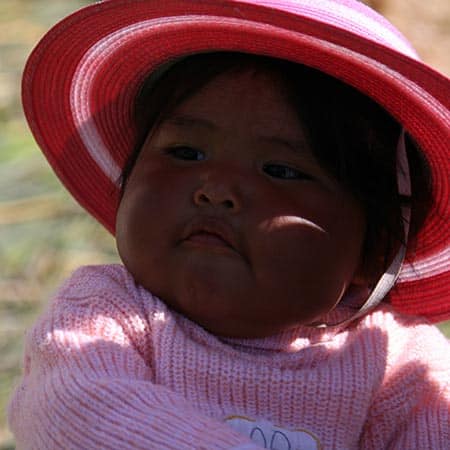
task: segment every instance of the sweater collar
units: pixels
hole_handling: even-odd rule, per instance
[[[258,353],[267,351],[274,352],[279,352],[294,353],[306,348],[332,342],[338,335],[343,336],[347,330],[355,326],[360,321],[356,320],[354,323],[321,328],[310,326],[299,326],[268,337],[260,338],[219,338],[224,343],[230,345],[235,348],[253,353]],[[352,317],[366,297],[368,291],[359,289],[347,293],[341,301],[338,306],[320,320],[326,323],[338,323],[343,322]]]

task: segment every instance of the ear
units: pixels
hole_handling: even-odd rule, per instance
[[[359,280],[355,280],[356,282],[349,285],[339,303],[341,305],[353,308],[359,309],[365,302],[369,297],[371,290],[369,286],[365,283],[359,283]]]
[[[378,275],[383,266],[383,262],[378,260],[369,265],[367,261],[361,261],[354,274],[350,284],[361,288],[366,287],[374,286],[382,274]]]
[[[384,272],[385,268],[385,258],[383,253],[379,251],[379,254],[371,258],[370,261],[364,258],[360,261],[359,265],[357,268],[351,281],[351,285],[352,284],[359,287],[373,287],[378,281]]]
[[[356,286],[361,287],[366,286],[370,286],[370,277],[369,277],[362,271],[358,271],[354,276],[350,284]]]
[[[358,287],[370,286],[371,277],[369,275],[368,267],[368,263],[367,259],[362,256],[360,259],[359,264],[356,269],[351,280],[350,285]]]

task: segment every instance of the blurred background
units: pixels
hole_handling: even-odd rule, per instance
[[[38,150],[25,124],[20,105],[20,77],[27,55],[46,30],[59,19],[78,8],[93,2],[78,0],[0,0],[0,450],[13,449],[14,443],[6,424],[5,410],[10,393],[20,377],[24,335],[57,286],[75,267],[85,264],[117,262],[114,242],[111,236],[82,210],[62,188]],[[450,0],[366,0],[389,18],[413,43],[423,60],[450,77]],[[440,324],[441,329],[450,337],[450,323]]]

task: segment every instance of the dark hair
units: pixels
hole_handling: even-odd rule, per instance
[[[125,164],[122,174],[122,192],[149,132],[153,129],[178,105],[191,96],[219,74],[233,72],[260,71],[275,75],[286,95],[286,99],[291,103],[308,133],[309,144],[320,165],[357,199],[365,210],[367,225],[362,257],[368,274],[374,264],[377,268],[377,275],[386,269],[403,238],[403,227],[400,206],[409,204],[413,210],[408,243],[409,252],[414,238],[421,226],[432,203],[430,170],[422,153],[410,137],[406,136],[408,157],[412,176],[412,198],[405,198],[398,195],[396,171],[396,149],[402,127],[382,107],[365,95],[343,82],[317,70],[287,61],[263,56],[229,52],[218,52],[192,55],[173,63],[156,77],[152,75],[143,84],[135,103],[135,117],[137,129],[136,146]]]

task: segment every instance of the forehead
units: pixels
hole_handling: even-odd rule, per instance
[[[181,129],[202,130],[206,132],[212,132],[216,130],[228,130],[243,131],[256,137],[271,137],[276,136],[282,139],[305,143],[305,131],[297,113],[288,99],[287,90],[278,76],[270,72],[253,69],[248,69],[241,71],[232,71],[218,75],[181,103],[166,115],[161,124],[176,126]]]

